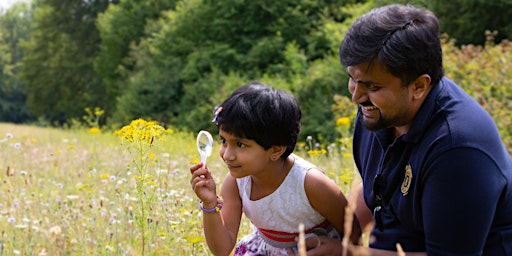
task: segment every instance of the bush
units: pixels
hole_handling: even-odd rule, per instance
[[[510,154],[512,154],[512,71],[512,61],[511,41],[503,40],[500,44],[493,44],[494,33],[488,31],[486,34],[488,42],[483,46],[469,45],[458,47],[454,46],[454,40],[447,38],[443,43],[445,75],[457,83],[468,93],[484,107],[494,119],[499,130],[503,141]]]

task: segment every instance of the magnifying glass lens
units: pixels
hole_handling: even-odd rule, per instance
[[[202,160],[200,161],[206,165],[206,159],[211,155],[213,148],[213,139],[210,133],[206,131],[200,131],[197,136],[196,142],[198,151]]]

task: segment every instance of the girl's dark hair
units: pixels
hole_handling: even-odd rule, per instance
[[[431,78],[431,84],[436,85],[444,75],[442,60],[442,50],[439,35],[439,22],[436,16],[429,10],[408,5],[395,4],[374,9],[356,20],[348,30],[339,50],[339,58],[343,66],[354,66],[366,62],[371,62],[376,60],[384,66],[388,72],[401,79],[403,85],[407,85],[422,74],[428,74]]]
[[[217,106],[214,121],[218,128],[223,130],[238,137],[254,140],[266,150],[274,146],[286,146],[287,149],[281,157],[286,158],[294,151],[300,129],[301,110],[296,99],[291,93],[276,89],[259,82],[253,82],[237,89],[221,104]]]

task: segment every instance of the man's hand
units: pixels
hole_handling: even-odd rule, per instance
[[[343,248],[342,247],[341,241],[336,239],[330,238],[326,236],[311,236],[305,240],[307,248],[312,248],[307,251],[307,256],[335,256],[342,255]],[[287,252],[291,256],[298,256],[290,247]]]

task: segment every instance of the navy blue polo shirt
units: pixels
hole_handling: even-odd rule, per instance
[[[363,179],[365,202],[372,211],[377,206],[374,195],[374,177],[380,174],[381,180],[378,190],[382,196],[381,211],[383,232],[374,227],[370,247],[391,250],[396,250],[396,242],[400,244],[405,251],[417,252],[422,251],[434,255],[512,255],[512,161],[503,144],[493,120],[481,106],[449,79],[443,78],[440,83],[434,86],[416,115],[407,134],[393,139],[391,129],[385,129],[374,132],[367,130],[360,124],[358,115],[355,128],[353,144],[355,161]]]

